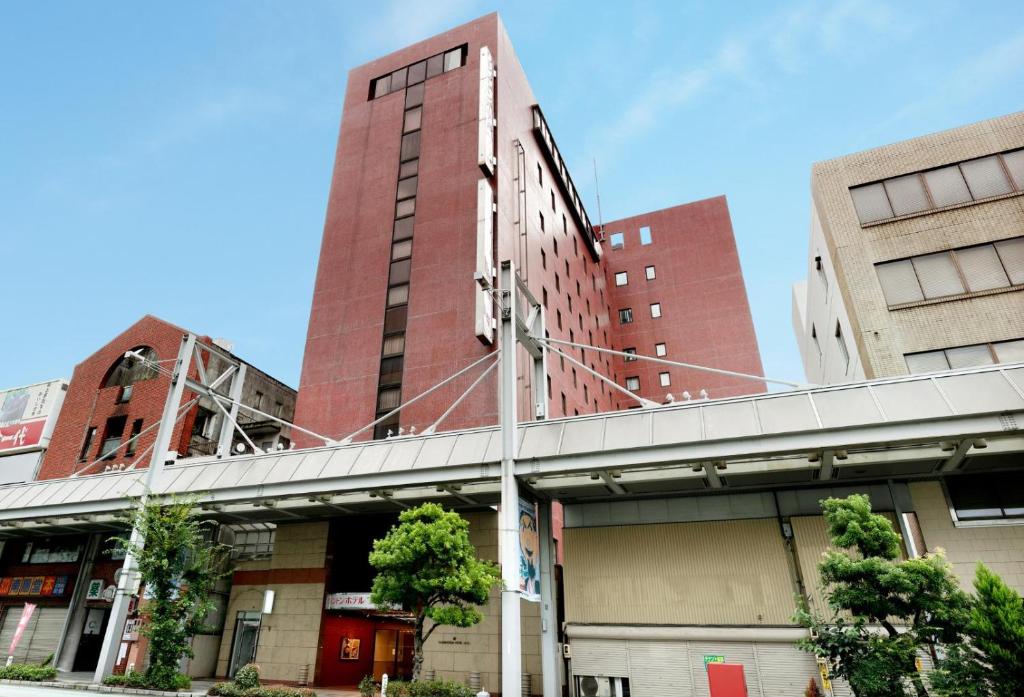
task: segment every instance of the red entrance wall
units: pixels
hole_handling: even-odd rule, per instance
[[[375,622],[365,618],[329,614],[324,616],[323,640],[319,683],[323,686],[356,686],[364,676],[373,673],[373,657]],[[361,639],[359,660],[340,660],[341,641],[345,637]]]

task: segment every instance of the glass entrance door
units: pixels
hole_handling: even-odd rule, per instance
[[[260,612],[253,612],[239,611],[237,615],[234,631],[233,646],[229,668],[228,676],[233,678],[238,670],[246,664],[254,661],[258,642],[261,614]]]
[[[379,681],[386,672],[389,678],[407,680],[411,679],[413,662],[413,634],[411,630],[379,629],[375,631],[374,652],[374,679]]]

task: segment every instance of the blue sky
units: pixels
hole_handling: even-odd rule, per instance
[[[0,274],[7,299],[0,337],[0,389],[71,374],[73,366],[147,311],[204,334],[231,339],[239,355],[286,382],[297,385],[346,76],[351,67],[497,8],[501,12],[533,87],[596,219],[591,160],[598,160],[605,220],[725,193],[728,197],[766,372],[773,377],[803,379],[790,324],[790,284],[804,274],[809,220],[809,175],[812,162],[1024,109],[1024,2],[822,2],[484,3],[468,0],[387,0],[378,3],[304,2],[4,3],[0,7]]]

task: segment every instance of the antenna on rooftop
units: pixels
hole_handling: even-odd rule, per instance
[[[601,229],[602,239],[604,234],[603,227],[603,218],[601,210],[601,203],[598,179],[598,173],[596,161],[596,158],[593,158],[593,163],[595,183],[595,188],[599,222],[599,228]]]

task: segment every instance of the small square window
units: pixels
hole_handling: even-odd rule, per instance
[[[396,211],[395,218],[401,218],[411,216],[415,211],[415,198],[412,198],[400,201],[396,205]]]
[[[662,312],[660,303],[652,303],[650,306],[651,318],[659,318],[662,316]]]
[[[377,79],[373,82],[372,97],[374,99],[381,97],[389,93],[390,87],[391,76],[389,75]]]
[[[395,286],[388,289],[387,306],[391,307],[408,303],[409,293],[409,284],[402,284],[404,285]]]
[[[417,106],[422,105],[424,94],[424,85],[421,81],[420,83],[407,87],[406,92],[405,105],[406,109]],[[412,70],[410,67],[410,75]]]
[[[620,324],[628,324],[633,322],[633,313],[631,308],[623,308],[618,311],[619,316]]]
[[[623,286],[627,285],[628,281],[627,272],[617,272],[615,275],[615,282],[616,286]]]
[[[414,131],[403,136],[401,143],[400,161],[403,162],[418,158],[420,149],[420,131]]]
[[[426,73],[426,61],[421,61],[409,67],[407,84],[411,86],[422,83],[424,81]]]
[[[398,182],[397,193],[396,198],[399,200],[410,198],[416,195],[418,177],[416,176],[403,179]]]
[[[444,54],[444,72],[450,71],[462,66],[463,56],[463,51],[461,47],[449,51]]]
[[[671,385],[671,380],[669,372],[660,372],[659,375],[660,386],[667,387]]]
[[[407,72],[407,68],[402,68],[391,73],[391,80],[390,91],[396,91],[405,87],[406,86]]]
[[[418,158],[404,163],[400,165],[399,175],[399,179],[404,179],[408,177],[417,175],[418,171]]]
[[[636,352],[636,348],[624,348],[623,352],[635,357],[624,357],[624,362],[634,362],[638,360],[635,356]]]
[[[651,266],[645,266],[645,275],[647,280],[654,280],[656,277],[656,273],[655,268],[652,264]]]
[[[431,78],[441,74],[443,70],[444,58],[442,54],[438,54],[429,58],[426,63],[426,78]]]
[[[655,353],[657,357],[665,357],[667,354],[667,348],[665,343],[655,343]]]
[[[621,232],[611,233],[610,238],[611,248],[614,250],[618,249],[622,249],[624,246],[624,233]]]
[[[652,243],[651,231],[649,226],[644,226],[639,229],[640,236],[640,240],[642,245],[648,245]]]
[[[640,390],[640,381],[639,377],[626,377],[626,389],[634,392]]]
[[[394,240],[399,241],[408,239],[413,236],[413,232],[414,218],[409,217],[397,220],[396,221],[394,227]]]
[[[415,107],[405,112],[405,116],[403,133],[407,133],[421,129],[422,106],[419,107]]]

